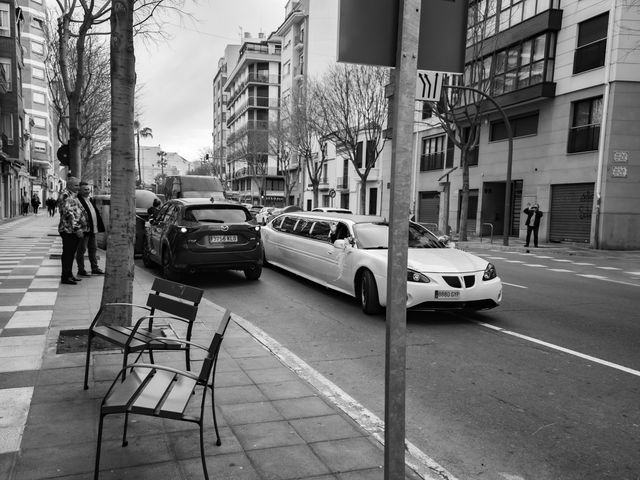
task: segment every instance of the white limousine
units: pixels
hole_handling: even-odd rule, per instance
[[[332,213],[296,212],[278,216],[261,229],[265,256],[264,261],[330,288],[358,298],[365,313],[374,314],[387,304],[388,223],[381,217],[366,216]],[[427,229],[416,223],[410,221],[407,278],[407,308],[415,310],[468,309],[479,310],[497,307],[502,301],[502,283],[491,263],[467,252],[448,247]]]

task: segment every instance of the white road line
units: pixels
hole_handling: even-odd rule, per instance
[[[623,272],[630,275],[639,276],[640,276],[640,272]]]
[[[551,271],[563,273],[576,273],[572,270],[564,269],[548,269]]]
[[[575,265],[586,266],[593,266],[596,264],[584,262],[574,262]]]
[[[577,276],[594,279],[603,280],[608,280],[608,277],[603,276],[599,275],[587,274],[577,274]]]
[[[511,331],[492,325],[474,320],[471,321],[481,326],[509,335],[534,343],[545,346],[552,349],[575,356],[612,368],[640,377],[640,371],[636,370],[585,354],[553,344],[531,337]]]
[[[506,260],[506,262],[511,263],[515,263],[520,264],[525,263],[524,261],[516,260]]]
[[[621,268],[613,267],[603,266],[605,267],[596,266],[596,268],[604,270],[614,270],[618,271],[622,269]]]
[[[564,259],[552,259],[552,261],[559,262],[569,263],[573,261],[565,259]]]
[[[503,285],[506,285],[518,288],[524,289],[528,289],[529,287],[516,284],[506,283],[508,282],[502,282]]]
[[[372,412],[359,403],[352,397],[309,365],[296,355],[284,347],[262,330],[240,316],[233,314],[232,318],[236,323],[270,351],[299,376],[311,384],[373,436],[377,441],[384,445],[384,422]],[[407,450],[406,463],[426,480],[458,480],[453,475],[407,440],[405,445]],[[219,308],[216,304],[205,299],[204,301],[211,303]]]
[[[548,267],[546,265],[538,264],[526,264],[526,262],[523,266],[531,267],[536,268],[544,268]]]

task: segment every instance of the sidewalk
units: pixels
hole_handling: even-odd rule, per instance
[[[112,350],[94,353],[91,365],[89,391],[82,388],[85,353],[56,354],[59,332],[71,329],[86,329],[99,307],[104,277],[83,278],[77,286],[59,284],[61,242],[56,230],[58,217],[50,218],[45,212],[0,224],[0,478],[14,480],[58,479],[73,480],[93,478],[99,407],[102,398],[121,365],[121,352]],[[269,479],[370,480],[383,478],[383,449],[375,433],[364,429],[310,383],[280,361],[281,357],[257,340],[249,322],[238,317],[229,326],[223,342],[216,379],[216,403],[222,446],[216,447],[211,417],[204,424],[209,438],[205,447],[210,476],[214,479],[263,480]],[[121,448],[122,421],[111,415],[105,422],[100,479],[202,479],[197,427],[189,423],[135,416],[130,418],[129,447]],[[217,325],[221,307],[203,300],[194,333],[194,342],[208,343]],[[145,270],[135,269],[134,303],[144,303],[154,276]],[[441,478],[428,468],[418,474],[407,466],[406,479]],[[170,364],[173,354],[157,354],[156,362]]]

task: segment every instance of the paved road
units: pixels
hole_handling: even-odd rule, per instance
[[[463,315],[411,313],[408,318],[407,375],[407,438],[459,479],[529,479],[533,480],[636,479],[640,468],[640,414],[636,405],[640,394],[640,353],[636,348],[640,333],[637,317],[637,298],[640,286],[640,262],[617,256],[533,255],[485,250],[479,253],[494,260],[505,284],[505,304],[498,309],[476,315]],[[375,413],[383,418],[384,378],[384,316],[370,317],[363,315],[354,301],[277,270],[266,269],[260,282],[247,283],[241,274],[229,273],[200,278],[195,282],[207,289],[207,298],[234,310],[257,325]]]

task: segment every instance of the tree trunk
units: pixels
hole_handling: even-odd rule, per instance
[[[112,146],[110,225],[107,241],[107,252],[106,273],[102,295],[102,303],[113,302],[131,302],[133,297],[135,220],[135,150],[133,130],[134,122],[135,60],[133,38],[133,12],[134,0],[114,0],[112,5],[111,24],[111,91],[112,95],[111,116]],[[131,309],[106,317],[104,322],[119,325],[128,325],[131,321]]]
[[[467,160],[468,151],[464,148],[461,152],[462,180],[462,195],[460,209],[460,222],[459,241],[468,241],[467,230],[468,205],[469,191],[469,170]]]
[[[360,199],[360,210],[358,213],[362,215],[366,215],[367,214],[366,209],[366,195],[367,191],[366,186],[366,177],[361,177]]]

